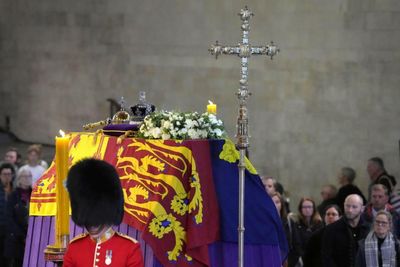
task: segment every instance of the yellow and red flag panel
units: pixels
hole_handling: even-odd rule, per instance
[[[69,167],[84,158],[91,157],[102,159],[114,165],[119,173],[124,194],[125,202],[125,222],[143,232],[143,239],[151,245],[158,259],[166,266],[205,266],[209,265],[207,245],[218,239],[219,223],[219,212],[213,183],[209,144],[207,140],[188,141],[160,140],[149,140],[129,138],[121,139],[101,134],[83,133],[72,133],[69,145]],[[51,216],[56,214],[55,180],[55,163],[53,162],[47,171],[38,182],[33,191],[30,206],[30,216]]]

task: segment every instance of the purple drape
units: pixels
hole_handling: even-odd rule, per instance
[[[54,216],[42,217],[32,216],[29,220],[29,225],[26,243],[24,261],[23,267],[56,267],[53,263],[44,261],[44,250],[48,244],[54,244]],[[260,245],[245,245],[244,252],[244,265],[247,267],[260,267],[264,266],[273,267],[281,267],[280,258],[280,251],[278,246]],[[209,246],[210,259],[212,267],[230,267],[237,266],[237,262],[238,248],[236,243],[218,242]],[[116,230],[132,237],[139,241],[142,251],[145,263],[145,267],[163,267],[154,257],[152,249],[142,240],[140,232],[133,228],[125,224],[121,224]],[[83,233],[83,229],[75,225],[71,219],[70,229],[71,237]]]

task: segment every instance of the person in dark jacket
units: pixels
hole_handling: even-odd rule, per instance
[[[322,220],[316,208],[315,203],[311,198],[303,197],[300,201],[298,207],[298,214],[295,218],[293,215],[289,222],[289,224],[291,231],[291,241],[288,259],[288,266],[291,267],[297,266],[301,266],[302,258],[304,254],[306,244],[313,233],[317,230],[323,226]]]
[[[388,174],[385,168],[384,163],[382,159],[378,157],[373,157],[368,160],[367,169],[371,182],[368,188],[368,202],[371,198],[371,187],[375,184],[382,184],[388,189],[389,193],[389,195],[391,195],[393,190],[395,187],[397,183],[396,179],[392,176]]]
[[[307,243],[303,259],[304,267],[322,267],[321,252],[321,248],[322,238],[324,234],[327,225],[333,223],[341,218],[342,213],[339,207],[335,204],[330,204],[332,205],[327,206],[324,212],[324,220],[325,226],[314,232]]]
[[[399,245],[398,241],[391,231],[392,227],[392,217],[389,212],[382,210],[377,212],[377,214],[374,220],[372,229],[365,239],[359,240],[359,247],[356,262],[356,267],[400,267],[400,260]]]
[[[12,187],[13,179],[15,172],[14,166],[8,163],[4,163],[0,165],[0,266],[6,266],[6,260],[4,257],[4,243],[6,235],[6,218],[7,218],[6,214],[6,210],[7,200],[12,191]]]
[[[16,187],[9,197],[7,202],[6,217],[6,232],[4,255],[7,260],[7,267],[18,267],[22,266],[24,253],[26,234],[27,234],[29,211],[29,202],[32,190],[31,186],[32,184],[32,174],[27,170],[20,170],[16,179]]]
[[[322,201],[317,207],[318,212],[322,218],[324,217],[324,213],[326,209],[326,207],[332,204],[336,204],[336,199],[337,189],[334,185],[330,184],[326,185],[321,188],[321,195]]]
[[[338,181],[341,186],[336,196],[336,204],[340,207],[343,212],[344,208],[344,202],[347,196],[352,194],[356,194],[361,196],[363,200],[363,205],[367,204],[366,198],[365,197],[361,191],[354,183],[354,181],[356,177],[356,173],[354,169],[350,167],[342,167],[338,175]]]
[[[339,220],[327,226],[322,239],[322,248],[321,252],[322,258],[322,267],[354,267],[356,254],[358,249],[358,241],[366,237],[369,231],[369,225],[364,222],[361,217],[363,210],[363,199],[358,195],[354,194],[348,196],[345,201],[345,215]]]

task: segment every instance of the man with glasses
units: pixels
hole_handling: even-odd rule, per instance
[[[5,232],[6,224],[6,218],[5,214],[6,210],[6,202],[8,197],[12,191],[12,183],[14,175],[14,166],[8,163],[3,163],[0,167],[0,266],[7,266],[4,257],[4,242],[6,231]]]
[[[364,209],[363,204],[363,200],[359,195],[353,194],[345,198],[344,209],[344,216],[337,221],[327,226],[322,241],[322,261],[324,267],[353,267],[355,263],[355,259],[358,248],[358,241],[366,237],[369,230],[369,225],[362,220],[361,215]]]

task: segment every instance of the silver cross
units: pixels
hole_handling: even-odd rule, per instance
[[[239,81],[240,87],[237,94],[239,101],[239,114],[237,120],[237,132],[236,136],[237,140],[237,146],[240,152],[240,156],[238,165],[239,173],[239,207],[238,230],[238,266],[243,267],[243,261],[244,257],[243,253],[244,247],[244,201],[245,156],[249,143],[248,126],[247,103],[247,99],[250,95],[248,89],[248,60],[251,55],[267,55],[272,59],[279,51],[272,41],[270,45],[260,46],[251,46],[249,43],[249,37],[248,37],[250,28],[249,24],[249,20],[254,14],[246,7],[240,11],[239,15],[242,21],[241,29],[242,31],[242,42],[235,46],[226,46],[220,45],[217,41],[209,50],[217,59],[220,54],[237,55],[241,58],[241,78]]]

